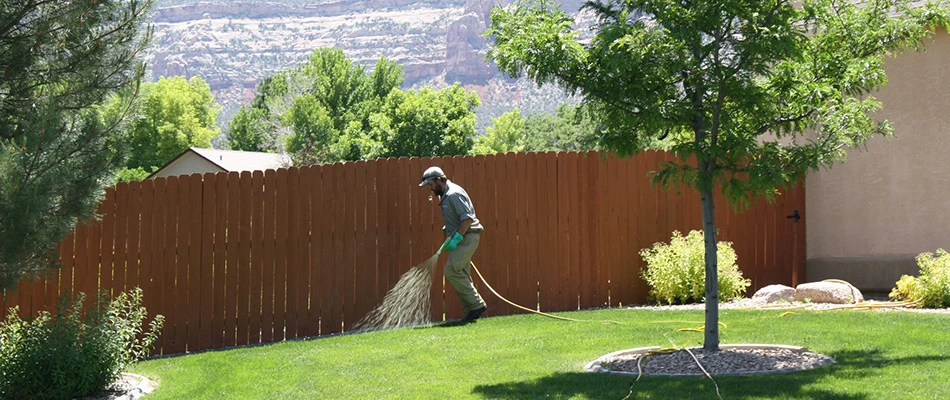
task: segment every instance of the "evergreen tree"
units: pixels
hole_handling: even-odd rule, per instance
[[[0,289],[14,288],[21,279],[39,274],[60,264],[55,246],[66,237],[76,223],[92,218],[105,186],[111,183],[111,173],[121,164],[119,132],[121,118],[105,120],[100,117],[98,108],[112,92],[134,86],[145,71],[139,57],[150,36],[150,30],[142,27],[153,1],[69,1],[22,0],[0,2]]]

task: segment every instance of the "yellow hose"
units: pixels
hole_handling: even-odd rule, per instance
[[[554,315],[524,307],[509,300],[497,292],[487,281],[478,269],[474,262],[470,261],[471,265],[482,282],[494,295],[508,304],[522,310],[532,313],[555,319],[577,322],[599,322],[607,324],[617,324],[624,325],[624,323],[618,321],[604,320],[582,320]],[[918,306],[920,301],[912,301],[894,302],[864,301],[853,304],[828,307],[823,310],[862,309],[896,308],[911,307]],[[785,310],[806,309],[807,305],[797,305],[789,304],[787,305],[766,305],[751,307],[751,309],[768,309]],[[824,282],[833,282],[846,284],[852,289],[852,298],[857,298],[854,296],[856,288],[846,281],[835,279],[828,279]],[[682,328],[677,331],[685,331],[702,332],[704,327],[699,328]],[[786,312],[779,316],[789,315],[792,313]]]
[[[554,315],[535,310],[522,306],[511,301],[506,298],[493,289],[477,268],[474,262],[470,262],[477,275],[490,291],[501,300],[519,309],[554,319],[577,322],[599,322],[609,324],[623,324],[622,322],[616,321],[602,320],[598,321],[594,320],[582,320],[571,318]]]

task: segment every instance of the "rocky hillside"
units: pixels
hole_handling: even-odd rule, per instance
[[[487,27],[491,7],[495,0],[421,0],[247,1],[194,2],[179,0],[160,0],[154,14],[154,40],[147,58],[152,79],[156,80],[162,76],[200,76],[208,82],[224,110],[219,119],[223,126],[240,105],[250,101],[259,80],[275,72],[304,62],[313,50],[320,47],[339,47],[351,58],[370,67],[382,56],[401,64],[405,74],[405,88],[432,85],[437,87],[459,81],[466,87],[479,93],[483,106],[477,111],[480,131],[496,116],[516,106],[525,111],[550,111],[566,98],[558,88],[536,88],[532,83],[507,79],[485,60],[487,41],[481,35]],[[577,9],[579,0],[564,3],[565,9]]]

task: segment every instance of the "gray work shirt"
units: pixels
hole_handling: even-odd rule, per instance
[[[447,234],[451,234],[457,231],[462,221],[468,219],[472,219],[473,223],[467,232],[476,233],[480,232],[484,229],[476,217],[474,208],[470,198],[466,191],[461,187],[447,179],[445,193],[440,198],[441,211],[444,221],[443,231]]]

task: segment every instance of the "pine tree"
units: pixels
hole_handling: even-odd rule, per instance
[[[12,289],[21,279],[36,276],[60,264],[56,247],[77,223],[93,218],[105,186],[110,183],[112,171],[121,164],[119,119],[107,121],[100,118],[99,109],[109,95],[123,89],[134,90],[144,72],[140,56],[150,37],[150,29],[144,24],[153,0],[124,0],[116,1],[92,0],[54,1],[46,0],[0,1],[0,289]]]

